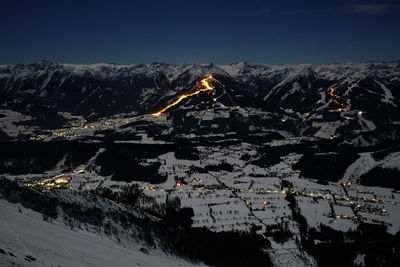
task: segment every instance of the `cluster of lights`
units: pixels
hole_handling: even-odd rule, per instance
[[[43,187],[47,189],[54,188],[60,188],[69,183],[70,183],[70,180],[65,178],[59,178],[55,179],[45,179],[35,183],[29,182],[31,183],[26,183],[27,186],[32,187]]]
[[[33,136],[29,137],[29,140],[36,141],[40,141],[44,139],[46,137],[43,135],[36,135],[38,136]]]
[[[41,179],[37,181],[33,181],[25,182],[25,185],[31,187],[37,187],[46,189],[59,188],[63,187],[68,184],[69,184],[71,180],[71,176],[75,174],[79,174],[87,172],[84,168],[80,168],[73,171],[69,173],[65,173],[59,174],[49,178]]]
[[[145,190],[149,190],[154,191],[158,189],[158,187],[156,186],[146,186],[142,188]]]
[[[178,187],[185,185],[184,184],[180,182],[176,182],[175,186]]]

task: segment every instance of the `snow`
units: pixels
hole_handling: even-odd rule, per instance
[[[316,137],[318,137],[327,139],[335,136],[335,131],[336,133],[337,128],[343,125],[342,122],[338,121],[330,122],[315,122],[316,121],[312,122],[312,124],[313,127],[320,127],[319,131],[313,135]]]
[[[358,112],[358,117],[360,121],[360,123],[363,123],[367,128],[367,129],[371,131],[371,130],[375,130],[376,128],[375,124],[371,121],[364,118],[363,116],[363,112]]]
[[[40,128],[35,126],[31,127],[22,125],[17,125],[22,122],[26,122],[31,120],[35,118],[30,116],[24,115],[18,112],[10,110],[0,109],[0,130],[8,134],[8,136],[12,137],[16,137],[22,133],[27,134],[31,134],[36,131]]]
[[[52,222],[44,221],[41,214],[35,212],[21,207],[17,204],[10,203],[3,199],[0,199],[0,248],[7,252],[7,256],[0,253],[0,265],[6,266],[15,264],[22,266],[122,266],[195,266],[180,259],[159,255],[146,254],[136,249],[129,249],[121,246],[106,238],[82,230],[76,231],[70,229],[66,226],[58,222]],[[25,259],[26,256],[30,256],[35,257],[36,261],[30,262]],[[17,211],[21,208],[21,212]],[[11,256],[10,253],[16,256]]]
[[[365,152],[367,153],[360,153],[360,158],[359,158],[348,167],[343,177],[343,181],[347,181],[354,182],[362,175],[366,173],[379,164],[375,161],[370,152]]]
[[[227,65],[220,65],[219,67],[226,71],[230,75],[233,77],[236,77],[244,79],[246,76],[261,77],[265,78],[270,77],[284,73],[291,72],[298,72],[305,68],[311,66],[308,64],[288,65],[280,65],[258,64],[250,64],[246,62],[240,62]]]
[[[310,227],[318,228],[320,224],[326,225],[334,229],[342,231],[346,231],[357,228],[357,224],[350,220],[342,220],[334,218],[331,218],[327,216],[330,211],[330,206],[328,200],[319,200],[315,202],[312,199],[303,197],[297,197],[297,202],[301,210],[301,214],[307,219],[307,222]],[[342,209],[344,207],[336,206],[334,208],[336,214],[343,215],[353,215],[349,207],[345,210]]]
[[[354,261],[354,265],[363,266],[365,266],[365,256],[367,255],[363,254],[358,254],[355,259]]]
[[[400,152],[396,152],[398,153],[393,153],[389,155],[389,156],[385,158],[383,164],[380,166],[384,168],[395,169],[395,168],[400,171]]]
[[[270,167],[264,168],[249,163],[241,158],[244,154],[257,159],[258,145],[243,143],[229,146],[195,147],[199,152],[199,160],[187,160],[177,159],[174,152],[168,152],[157,157],[146,159],[142,164],[161,163],[159,173],[167,175],[167,180],[154,188],[149,189],[150,184],[145,182],[137,182],[144,194],[154,197],[158,203],[165,203],[166,198],[179,198],[182,207],[192,207],[194,212],[193,227],[206,227],[214,232],[227,231],[249,231],[253,223],[262,228],[256,233],[263,234],[268,226],[287,223],[289,230],[295,237],[299,235],[298,224],[291,219],[292,212],[286,199],[286,194],[281,187],[282,178],[292,183],[297,203],[309,226],[317,228],[321,224],[343,231],[356,228],[358,224],[353,218],[354,213],[350,207],[351,203],[339,182],[322,185],[312,180],[300,178],[299,172],[291,168],[302,155],[292,154],[283,157],[281,162]],[[346,189],[354,204],[380,209],[377,213],[358,212],[370,223],[387,223],[389,233],[396,233],[400,228],[400,194],[391,190],[377,187],[367,187],[354,184]],[[272,243],[272,248],[268,250],[274,263],[278,265],[292,266],[313,265],[313,261],[295,244],[294,238],[282,244]],[[361,174],[378,165],[388,167],[399,166],[400,152],[392,153],[378,161],[373,159],[371,153],[366,152],[347,169],[343,181],[355,179]],[[83,191],[93,189],[101,185],[116,190],[127,183],[113,181],[108,177],[99,176],[94,172],[73,173],[70,177],[69,190],[76,190],[80,185]],[[231,165],[232,171],[205,172],[189,171],[192,166],[203,168],[208,165],[217,165],[223,162]],[[107,246],[117,247],[119,260],[137,256],[137,247],[132,248],[132,256],[124,256],[125,249],[107,240]],[[269,145],[297,144],[309,139],[293,138],[285,140],[273,142]],[[90,233],[82,231],[83,237],[104,244],[106,237],[93,237]],[[32,251],[32,256],[42,259],[43,252],[34,250],[27,240],[22,242]],[[74,250],[72,245],[68,244],[61,250],[63,254],[70,253],[80,254]],[[8,178],[21,181],[34,178],[28,175],[10,176]],[[97,252],[83,250],[83,253],[97,257]],[[61,161],[51,174],[56,175],[62,164]],[[20,255],[26,254],[14,239]],[[146,264],[149,257],[145,259],[140,258],[140,264]],[[55,249],[44,247],[51,253],[56,254]],[[165,259],[161,254],[151,254],[155,257]],[[183,180],[186,184],[179,186],[175,183]],[[374,198],[379,199],[379,203],[368,201]],[[86,165],[90,165],[95,159],[94,156]],[[57,246],[51,240],[47,242],[52,246]],[[126,247],[127,240],[123,239],[123,246]],[[82,165],[78,168],[91,169]],[[96,263],[90,256],[91,263]],[[74,239],[70,243],[79,242]],[[24,209],[22,214],[27,214]],[[5,230],[0,230],[2,235]],[[41,217],[37,215],[39,222]],[[103,151],[99,150],[97,155]],[[57,222],[52,223],[57,226]]]
[[[382,101],[385,103],[390,103],[394,105],[394,106],[398,106],[393,103],[394,98],[390,89],[387,88],[383,83],[379,82],[376,82],[380,85],[384,92],[384,99]]]
[[[273,250],[268,251],[270,255],[272,262],[274,266],[300,267],[305,267],[318,266],[316,261],[312,257],[308,255],[304,252],[296,249],[285,249],[281,246],[270,240],[272,245],[275,245]]]
[[[122,65],[103,63],[100,63],[96,64],[79,65],[71,64],[62,64],[63,67],[67,70],[72,72],[77,75],[81,76],[85,76],[83,75],[104,79],[112,77],[116,71],[120,70],[122,68],[126,67],[126,65]]]
[[[308,64],[286,65],[251,64],[244,62],[240,62],[227,65],[201,64],[201,65],[195,64],[191,65],[179,64],[181,65],[160,63],[124,65],[109,63],[85,64],[58,64],[45,61],[41,61],[30,65],[0,66],[0,77],[11,77],[15,80],[31,77],[34,75],[44,75],[48,70],[57,71],[65,71],[80,76],[85,76],[103,79],[116,79],[128,77],[134,74],[140,74],[155,79],[159,73],[164,73],[170,83],[177,79],[182,75],[189,75],[189,84],[196,77],[207,75],[211,73],[224,76],[229,76],[244,80],[248,80],[254,77],[274,80],[274,78],[284,75],[287,76],[283,83],[291,82],[301,76],[303,77],[313,75],[329,80],[347,80],[348,82],[368,76],[371,73],[375,73],[378,78],[386,77],[391,79],[399,76],[399,71],[396,71],[396,63],[355,63],[331,64],[315,66]],[[388,74],[387,69],[392,69]],[[388,93],[385,96],[390,97]],[[382,87],[386,92],[386,88]],[[11,71],[10,75],[7,73]]]
[[[400,152],[391,153],[381,160],[375,160],[373,157],[371,152],[359,153],[360,157],[347,168],[342,180],[344,182],[348,182],[357,183],[359,177],[373,169],[373,168],[378,167],[390,169],[396,169],[400,170]]]
[[[294,82],[291,89],[283,96],[282,95],[281,101],[285,100],[286,98],[294,93],[299,91],[303,91],[301,86],[298,82]]]
[[[243,143],[231,146],[197,147],[201,160],[181,160],[176,158],[174,153],[170,152],[153,159],[147,159],[146,163],[161,162],[160,173],[167,175],[167,181],[157,186],[157,190],[145,190],[144,193],[154,197],[160,202],[165,202],[166,197],[178,197],[184,207],[192,207],[195,214],[193,227],[206,227],[214,231],[225,231],[234,230],[249,231],[252,223],[261,226],[260,234],[270,225],[276,225],[279,220],[290,222],[290,231],[298,234],[298,227],[290,218],[290,209],[280,186],[283,178],[292,182],[296,191],[304,194],[295,195],[299,206],[310,227],[317,227],[321,224],[344,231],[358,227],[352,219],[353,213],[339,183],[321,185],[314,181],[299,178],[299,173],[291,168],[302,155],[291,154],[283,158],[281,163],[266,168],[257,166],[240,159],[244,154],[256,160],[258,147],[251,144]],[[148,265],[173,266],[179,264],[188,265],[188,263],[158,255],[146,255],[135,249],[128,249],[105,238],[83,231],[74,231],[57,222],[44,222],[40,215],[24,209],[22,213],[16,212],[18,206],[0,200],[0,236],[0,248],[11,250],[19,257],[14,259],[0,254],[0,263],[9,263],[10,259],[23,264],[28,264],[23,258],[28,254],[38,259],[34,264],[49,265],[62,263],[68,265],[124,266],[126,262]],[[63,69],[76,75],[110,79],[130,78],[134,75],[143,75],[153,81],[156,88],[144,88],[140,93],[143,105],[159,90],[164,90],[158,82],[158,75],[165,74],[170,83],[183,77],[190,82],[211,73],[223,76],[230,76],[243,80],[260,77],[277,81],[272,90],[265,93],[265,100],[285,86],[290,90],[283,95],[282,100],[303,89],[296,78],[313,75],[329,80],[340,80],[343,85],[350,85],[343,95],[348,98],[357,81],[373,73],[379,78],[398,75],[392,63],[370,64],[356,64],[350,63],[318,66],[302,65],[253,65],[242,62],[223,66],[209,65],[179,65],[159,63],[132,65],[101,64],[83,65],[64,64],[51,67],[58,70]],[[213,120],[239,114],[248,122],[252,116],[287,123],[297,119],[315,128],[317,132],[311,140],[334,137],[338,128],[346,125],[350,119],[357,119],[364,131],[376,129],[374,122],[366,119],[362,111],[350,110],[351,103],[347,100],[346,111],[326,122],[324,112],[331,102],[324,88],[318,88],[317,93],[317,105],[313,111],[302,111],[285,108],[286,114],[279,118],[273,114],[254,108],[232,108],[221,106],[214,109],[190,111],[186,115],[201,118],[199,125],[206,124],[216,125]],[[372,207],[385,208],[388,212],[375,214],[359,212],[369,222],[387,222],[390,233],[395,233],[400,229],[399,194],[390,190],[377,187],[364,187],[356,184],[359,177],[377,166],[400,169],[400,153],[393,153],[381,160],[375,160],[370,152],[360,153],[360,158],[349,166],[340,182],[354,182],[348,193],[353,197],[379,198],[383,204],[367,203]],[[133,122],[166,126],[163,134],[169,134],[174,130],[168,116],[139,116],[133,111],[131,114],[120,114],[111,118],[105,118],[89,124],[81,118],[74,118],[73,127],[54,131],[55,135],[65,130],[67,139],[78,140],[82,137],[93,136],[97,129],[111,129],[121,133],[135,133],[139,141],[115,141],[121,143],[165,144],[165,141],[154,140],[155,136],[133,127],[121,127]],[[290,240],[282,245],[272,241],[271,258],[276,265],[293,266],[304,265],[304,256],[294,242]],[[93,172],[71,174],[70,190],[75,190],[83,183],[83,189],[93,189],[101,185],[116,188],[126,183],[111,181],[110,177],[102,177]],[[35,130],[16,123],[35,119],[13,111],[1,110],[0,128],[14,138],[20,133],[29,134]],[[31,65],[15,69],[13,79],[20,79],[45,74],[50,66],[36,69]],[[217,165],[223,162],[232,165],[233,171],[194,173],[187,172],[191,166],[203,167],[209,165]],[[300,143],[307,138],[294,137],[283,140],[275,140],[263,145],[275,146]],[[376,81],[382,89],[382,103],[393,104],[394,97],[386,84]],[[178,86],[173,90],[165,89],[164,95],[172,96],[183,87]],[[55,175],[62,170],[62,161],[51,171]],[[9,176],[13,179],[30,179],[34,176]],[[176,186],[176,179],[184,180],[187,184]],[[331,210],[337,215],[342,215],[347,219],[332,217]],[[83,86],[80,93],[90,89],[92,93],[97,91]],[[334,194],[339,198],[338,203],[332,201]],[[41,87],[45,87],[50,80],[45,79]],[[192,133],[185,138],[199,137]],[[33,88],[24,93],[36,93]],[[150,184],[137,183],[143,188]],[[378,70],[381,66],[390,72]],[[202,137],[222,136],[210,134]],[[257,131],[257,126],[252,126],[252,131]],[[360,136],[359,143],[366,142]],[[291,134],[278,130],[286,136]],[[58,137],[50,136],[45,141]],[[65,239],[66,245],[59,241]],[[44,97],[47,91],[41,91]],[[363,260],[360,254],[359,263]],[[71,116],[65,113],[63,117]]]

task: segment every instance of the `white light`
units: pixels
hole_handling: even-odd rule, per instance
[[[363,113],[364,112],[360,111],[359,110],[358,115],[362,115]]]

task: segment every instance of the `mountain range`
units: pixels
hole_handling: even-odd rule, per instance
[[[29,65],[0,66],[0,107],[3,111],[10,110],[22,116],[29,116],[33,118],[19,124],[49,129],[64,127],[69,124],[68,116],[77,116],[87,121],[93,121],[122,114],[144,115],[157,111],[181,95],[193,91],[201,78],[212,74],[214,90],[210,94],[203,93],[185,100],[168,111],[171,116],[180,111],[188,112],[198,110],[225,109],[230,120],[246,120],[246,124],[261,128],[279,129],[291,135],[312,136],[330,138],[349,133],[370,131],[383,126],[400,122],[400,61],[319,65],[265,65],[242,62],[225,65],[192,65],[159,63],[128,65],[108,64],[76,65],[40,61]],[[258,111],[247,118],[243,119],[243,111]],[[3,126],[2,132],[8,133]]]

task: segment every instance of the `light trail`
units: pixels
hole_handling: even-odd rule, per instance
[[[329,112],[345,112],[346,110],[346,106],[345,101],[347,100],[343,98],[339,93],[336,87],[330,87],[328,90],[328,95],[332,98],[332,102],[339,106],[338,108],[333,110],[329,110]]]
[[[202,86],[203,87],[191,93],[185,94],[182,95],[173,102],[169,104],[159,111],[151,114],[150,115],[154,116],[158,116],[162,115],[165,111],[181,102],[184,99],[198,94],[202,92],[209,91],[211,91],[215,88],[210,84],[210,80],[214,79],[213,78],[210,74],[209,76],[201,80],[200,82]]]
[[[131,122],[136,121],[144,117],[145,116],[136,116],[132,118],[115,119],[111,119],[103,120],[92,123],[87,123],[85,122],[78,125],[67,128],[53,130],[48,134],[42,134],[34,136],[28,138],[35,141],[42,140],[47,137],[62,137],[66,138],[77,137],[81,135],[80,131],[84,130],[97,129],[103,130],[114,129],[116,124],[126,124]],[[207,76],[209,77],[204,78],[200,81],[200,85],[197,85],[198,89],[192,93],[188,93],[180,95],[176,100],[169,104],[159,111],[154,113],[147,114],[153,116],[161,116],[165,111],[181,102],[184,99],[198,94],[202,92],[214,90],[214,87],[209,82],[215,78],[211,75]],[[226,107],[221,102],[220,104],[224,107]],[[214,102],[217,100],[213,98]],[[236,109],[239,106],[235,106]]]
[[[66,184],[70,182],[70,180],[68,179],[63,179],[59,178],[61,179],[57,179],[53,182],[56,184]]]

